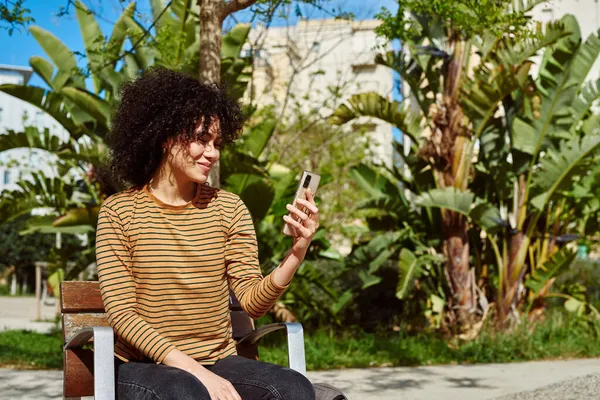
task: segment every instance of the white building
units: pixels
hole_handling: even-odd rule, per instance
[[[35,126],[40,129],[49,128],[52,133],[62,138],[67,136],[66,131],[52,117],[33,105],[0,91],[0,135],[12,130],[17,132],[22,131],[25,126]],[[54,172],[49,165],[50,157],[39,151],[24,148],[0,152],[0,193],[4,190],[13,190],[17,188],[16,182],[22,179],[26,179],[30,171],[43,170],[48,176]],[[0,65],[0,84],[27,84],[33,72],[32,68],[8,65]]]
[[[387,49],[382,47],[385,42],[375,34],[375,28],[382,22],[374,20],[354,21],[328,19],[326,20],[302,20],[293,26],[263,28],[259,26],[251,30],[249,42],[243,50],[247,52],[253,51],[255,60],[252,86],[248,95],[252,97],[254,103],[260,106],[273,105],[280,111],[285,104],[288,114],[292,104],[298,102],[303,114],[318,113],[323,117],[327,116],[342,102],[354,94],[374,91],[390,99],[393,95],[394,82],[392,70],[374,63],[375,55]],[[370,132],[369,136],[376,161],[390,163],[392,159],[392,127],[388,124],[364,118],[357,120],[355,124]],[[332,94],[333,88],[339,89],[339,97]]]
[[[549,1],[534,8],[531,16],[536,20],[545,23],[555,20],[561,19],[564,15],[569,14],[573,15],[577,20],[579,24],[581,33],[582,41],[584,41],[593,33],[597,34],[600,29],[600,0],[549,0]],[[596,79],[600,78],[600,57],[594,65],[588,76],[588,79]]]
[[[600,27],[600,0],[548,0],[548,2],[537,6],[533,11],[532,16],[537,20],[545,23],[550,21],[559,19],[566,14],[571,14],[576,17],[580,26],[581,32],[584,39],[588,37],[592,32],[597,32]]]

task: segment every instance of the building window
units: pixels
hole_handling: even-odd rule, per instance
[[[2,107],[0,107],[0,125],[3,121],[3,111],[4,111]]]
[[[311,49],[312,52],[314,52],[318,53],[320,50],[320,42],[313,42]]]
[[[10,183],[10,172],[9,170],[5,170],[4,173],[4,184],[7,185]]]

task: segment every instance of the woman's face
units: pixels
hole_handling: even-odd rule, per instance
[[[202,121],[196,126],[197,140],[189,143],[188,145],[177,143],[172,146],[168,152],[169,156],[167,161],[170,165],[171,171],[180,178],[185,179],[202,184],[206,182],[210,171],[214,164],[219,160],[221,143],[220,132],[220,123],[216,118],[208,130],[202,133]]]

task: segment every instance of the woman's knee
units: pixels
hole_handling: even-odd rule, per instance
[[[315,400],[315,391],[312,384],[305,376],[298,372],[284,367],[280,372],[281,375],[278,386],[279,386],[278,390],[282,393],[284,399],[297,400]]]

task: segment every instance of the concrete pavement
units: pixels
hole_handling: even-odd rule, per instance
[[[42,302],[40,311],[41,316],[40,321],[36,321],[36,302],[34,297],[20,297],[0,296],[0,331],[7,330],[27,329],[42,333],[46,333],[53,328],[54,323],[48,321],[53,321],[58,311],[56,299],[52,298],[47,305]]]
[[[489,400],[508,395],[515,394],[511,397],[504,397],[503,400],[544,400],[549,399],[564,400],[569,399],[586,400],[600,397],[595,389],[600,388],[600,359],[581,360],[459,366],[443,366],[366,369],[357,369],[309,372],[309,378],[314,382],[324,382],[332,384],[343,390],[350,400],[423,400],[438,399]],[[62,394],[62,371],[21,371],[0,369],[0,400],[25,399],[29,400],[48,399],[60,399]],[[563,389],[570,395],[577,395],[581,397],[548,397],[550,393]],[[582,392],[579,382],[585,382],[589,393]],[[579,393],[573,389],[574,385],[580,388]],[[515,395],[521,392],[531,392],[523,394]]]
[[[558,383],[538,389],[507,396],[496,400],[597,400],[600,396],[600,374],[592,374],[577,378],[571,380]]]
[[[496,398],[500,396],[538,389],[549,385],[595,373],[600,373],[600,359],[588,359],[590,360],[550,361],[504,364],[457,365],[371,369],[363,370],[342,370],[315,372],[308,374],[313,382],[323,381],[332,384],[348,394],[348,399],[389,400],[395,399],[408,400],[449,399],[472,400],[484,400]],[[593,398],[600,398],[599,394]]]

